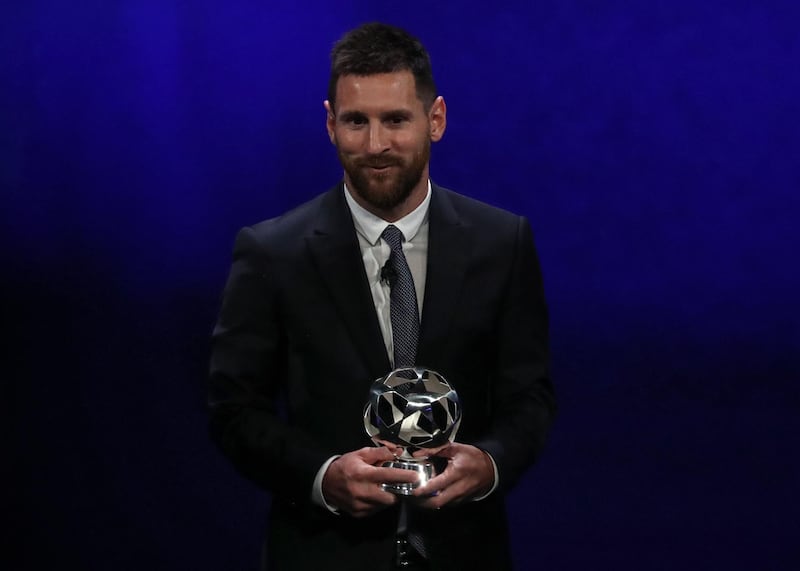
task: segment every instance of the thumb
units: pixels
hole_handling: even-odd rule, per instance
[[[361,456],[365,463],[376,464],[380,462],[394,460],[394,454],[386,447],[381,446],[379,447],[363,449]]]
[[[461,446],[459,443],[454,442],[447,445],[435,453],[435,456],[446,458],[452,458],[456,455],[459,450]]]

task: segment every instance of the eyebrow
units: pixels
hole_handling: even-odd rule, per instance
[[[365,114],[359,111],[346,111],[338,114],[338,119],[342,121],[350,121],[350,120],[366,118]]]
[[[386,111],[380,114],[380,120],[382,121],[397,117],[408,118],[412,117],[412,112],[406,109],[396,109],[394,110]],[[368,118],[366,114],[360,111],[354,110],[349,111],[344,111],[338,115],[338,119],[342,121],[348,121],[356,119],[363,119]]]

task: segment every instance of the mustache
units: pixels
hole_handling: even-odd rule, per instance
[[[379,156],[377,157],[367,157],[354,161],[357,167],[364,167],[379,168],[391,166],[402,166],[402,159],[396,157],[384,156]]]

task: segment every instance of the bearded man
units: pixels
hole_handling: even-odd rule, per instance
[[[430,144],[444,137],[447,107],[435,87],[428,54],[419,41],[401,29],[382,24],[368,24],[348,32],[333,48],[325,126],[345,172],[342,183],[282,216],[242,229],[237,237],[231,269],[213,339],[209,400],[212,438],[240,472],[272,495],[264,569],[506,569],[511,567],[504,497],[540,452],[555,411],[555,400],[548,373],[547,315],[538,263],[527,220],[438,186],[429,179]],[[372,381],[400,366],[420,365],[441,373],[459,393],[464,417],[456,441],[435,453],[443,469],[402,501],[382,484],[416,482],[417,473],[388,466],[397,450],[372,445],[364,429],[364,407]]]

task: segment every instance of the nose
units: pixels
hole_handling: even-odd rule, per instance
[[[368,151],[371,154],[379,154],[388,148],[388,138],[385,127],[379,122],[376,122],[371,125],[369,130]]]

